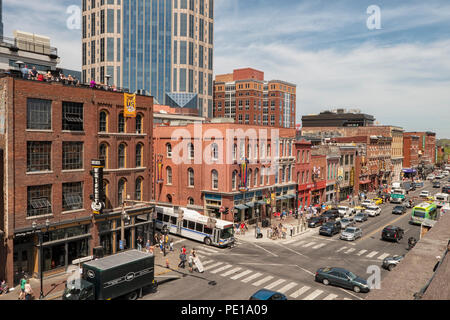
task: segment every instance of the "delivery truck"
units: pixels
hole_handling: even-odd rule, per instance
[[[142,297],[143,289],[156,290],[157,284],[154,278],[154,255],[136,250],[131,250],[122,252],[103,258],[90,261],[83,264],[82,269],[82,275],[79,279],[70,280],[66,283],[66,287],[63,294],[63,300],[109,300],[119,298],[124,298],[130,300],[135,300],[139,297]]]

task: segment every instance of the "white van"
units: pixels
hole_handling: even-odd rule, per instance
[[[448,206],[449,202],[449,197],[450,195],[446,193],[439,193],[435,195],[435,202],[438,208],[444,207],[447,203]]]

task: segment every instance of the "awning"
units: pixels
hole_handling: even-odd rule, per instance
[[[267,204],[267,202],[263,200],[260,200],[256,202],[258,203],[256,204],[265,205]]]
[[[280,196],[276,197],[276,200],[284,200],[287,198],[284,196]]]
[[[249,202],[244,205],[250,208],[253,208],[255,204],[253,202]]]
[[[296,196],[292,194],[289,194],[285,196],[287,200],[288,199],[292,199],[296,197]]]
[[[236,205],[235,208],[240,210],[244,210],[248,208],[246,205],[245,205],[239,204],[241,205]]]

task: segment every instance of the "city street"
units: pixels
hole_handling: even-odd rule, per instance
[[[162,284],[156,294],[145,296],[144,299],[166,300],[170,299],[183,300],[187,299],[210,300],[247,299],[259,289],[266,288],[284,293],[289,299],[300,300],[357,300],[365,298],[365,294],[322,284],[314,281],[314,274],[318,268],[328,266],[343,267],[361,277],[368,278],[367,267],[372,266],[380,266],[382,279],[389,271],[381,268],[382,261],[386,256],[407,254],[407,241],[409,237],[419,238],[420,227],[409,224],[411,209],[401,216],[392,214],[393,203],[381,204],[382,211],[379,217],[370,217],[366,222],[356,224],[363,229],[363,237],[353,242],[341,241],[338,234],[328,238],[318,234],[318,228],[300,236],[274,243],[240,242],[235,248],[227,249],[208,247],[203,244],[184,239],[178,239],[177,248],[184,244],[189,248],[195,247],[204,265],[205,272],[191,274],[186,270],[187,275],[178,280]],[[384,241],[380,239],[382,229],[389,224],[401,227],[405,231],[403,239],[398,243]],[[433,194],[438,193],[441,189],[433,189],[428,181],[425,186],[411,193],[406,197],[417,196],[423,190],[428,190]]]

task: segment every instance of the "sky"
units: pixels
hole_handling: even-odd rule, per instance
[[[215,0],[214,65],[214,74],[230,73],[233,69],[249,67],[264,71],[266,80],[278,79],[297,84],[297,123],[301,123],[301,116],[336,108],[359,109],[363,112],[374,116],[379,124],[401,126],[407,131],[432,131],[437,133],[437,138],[450,138],[450,1],[446,0],[285,0]],[[51,38],[52,45],[58,48],[62,67],[81,71],[81,30],[67,27],[67,22],[72,14],[67,11],[72,5],[80,6],[82,0],[3,0],[4,36],[11,36],[15,29],[46,35]],[[371,9],[379,8],[379,15]]]

